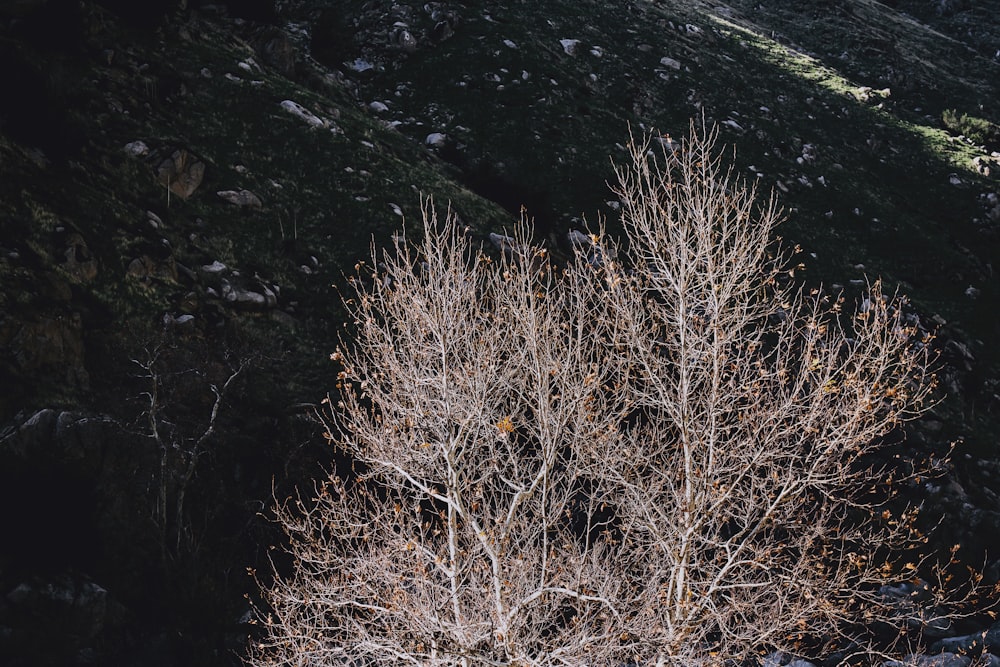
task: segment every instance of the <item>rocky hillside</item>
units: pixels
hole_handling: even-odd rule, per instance
[[[604,220],[614,234],[618,204],[605,186],[631,132],[683,135],[691,118],[719,124],[741,172],[777,193],[788,214],[785,241],[801,246],[805,283],[856,293],[878,275],[910,295],[921,327],[938,332],[942,401],[909,435],[910,448],[932,455],[959,441],[945,478],[922,490],[935,514],[949,519],[941,538],[980,566],[1000,526],[1000,353],[1000,280],[993,266],[1000,254],[1000,2],[993,0],[806,1],[599,0],[399,2],[368,0],[253,2],[0,0],[0,410],[0,495],[9,514],[0,548],[0,662],[7,664],[236,664],[248,633],[249,566],[267,572],[269,547],[281,539],[265,516],[272,501],[338,463],[310,415],[333,381],[328,356],[343,327],[336,291],[371,249],[417,219],[422,195],[450,204],[480,238],[501,230],[524,208],[555,255],[568,250],[565,232]]]

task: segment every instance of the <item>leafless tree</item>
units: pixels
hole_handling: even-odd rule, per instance
[[[429,204],[423,209],[423,239],[376,254],[346,302],[355,319],[356,336],[331,355],[344,369],[325,416],[329,438],[358,462],[355,477],[324,482],[313,497],[279,504],[276,517],[287,532],[294,571],[264,587],[267,608],[249,660],[256,665],[398,664],[441,665],[711,665],[743,661],[762,651],[795,648],[822,637],[864,651],[852,630],[893,613],[878,588],[904,570],[888,556],[919,540],[911,510],[887,504],[901,475],[874,463],[880,437],[920,412],[931,386],[925,340],[901,318],[902,302],[873,283],[856,313],[847,314],[840,298],[796,289],[788,257],[772,240],[781,215],[772,199],[759,202],[755,188],[722,167],[713,131],[693,131],[679,151],[654,151],[649,142],[632,142],[630,163],[617,169],[626,243],[619,249],[597,234],[587,256],[562,269],[552,268],[522,222],[511,233],[513,252],[490,258],[471,242],[450,214],[440,221]]]
[[[159,465],[153,476],[155,492],[155,508],[153,516],[160,532],[161,558],[165,560],[180,553],[181,549],[194,541],[185,507],[186,497],[200,461],[208,450],[208,445],[216,433],[221,409],[233,384],[249,366],[249,358],[231,359],[227,353],[225,362],[220,368],[195,367],[173,367],[170,346],[164,340],[149,344],[131,359],[136,371],[136,378],[146,386],[138,398],[142,403],[142,411],[135,430],[140,434],[151,439],[158,451]],[[206,414],[192,415],[187,413],[195,403],[200,403]],[[214,381],[213,375],[218,375],[222,381]]]

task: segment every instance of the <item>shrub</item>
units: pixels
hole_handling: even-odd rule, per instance
[[[942,120],[948,130],[957,135],[964,135],[976,143],[994,150],[1000,149],[1000,126],[985,119],[968,115],[949,108],[942,113]]]

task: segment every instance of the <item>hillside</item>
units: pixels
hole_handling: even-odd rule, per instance
[[[347,0],[228,3],[158,2],[141,9],[123,1],[0,0],[0,361],[0,497],[11,512],[0,550],[0,662],[7,664],[236,664],[248,633],[245,595],[256,589],[245,568],[267,571],[269,547],[281,539],[266,517],[271,502],[339,463],[310,416],[335,381],[329,355],[344,327],[337,289],[395,230],[415,227],[422,196],[451,206],[479,239],[503,230],[524,209],[557,258],[569,252],[565,232],[604,220],[614,235],[617,206],[606,184],[631,132],[683,136],[691,119],[719,124],[738,171],[776,193],[787,213],[784,241],[801,247],[803,283],[857,296],[864,281],[880,277],[909,296],[922,327],[937,331],[942,401],[908,434],[912,450],[936,456],[958,442],[946,479],[925,492],[936,516],[947,518],[940,544],[962,543],[962,555],[981,567],[1000,524],[1000,352],[1000,279],[993,266],[1000,256],[1000,1],[912,0],[742,1],[598,0],[405,2]],[[54,641],[56,620],[68,629]]]

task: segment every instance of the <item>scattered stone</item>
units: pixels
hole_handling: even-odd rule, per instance
[[[455,34],[454,28],[451,22],[447,20],[443,20],[437,22],[431,32],[431,37],[436,41],[445,41]]]
[[[170,328],[175,327],[189,329],[194,327],[195,316],[190,314],[183,314],[176,317],[169,313],[164,313],[162,320],[165,328]]]
[[[944,653],[932,656],[919,654],[912,654],[908,656],[902,661],[889,660],[883,663],[883,667],[969,667],[971,660],[969,657],[956,655],[949,653]]]
[[[681,143],[673,139],[669,134],[667,134],[657,137],[659,144],[667,151],[671,153],[677,153],[681,148]]]
[[[145,254],[132,260],[127,267],[126,277],[135,279],[147,285],[153,278],[176,281],[178,276],[176,262],[172,256],[168,256],[163,260],[157,261]]]
[[[426,146],[438,148],[445,146],[447,142],[447,135],[439,132],[435,132],[427,135],[424,142]]]
[[[576,39],[561,39],[560,43],[565,53],[570,56],[574,56],[577,54],[580,43],[580,40]]]
[[[803,659],[794,658],[788,654],[780,651],[776,651],[764,656],[761,660],[761,667],[815,667],[815,664]]]
[[[389,110],[389,107],[385,103],[378,101],[373,101],[368,105],[370,110],[377,113],[383,113]]]
[[[511,49],[517,50],[518,48],[517,44],[513,41],[509,39],[504,39],[503,41],[504,45]]]
[[[358,58],[346,64],[347,68],[356,73],[361,74],[371,73],[374,69],[374,65],[362,58]]]
[[[522,256],[524,252],[524,248],[515,238],[508,236],[490,232],[489,238],[494,247],[501,251],[507,258],[513,258]]]
[[[867,86],[862,86],[854,91],[855,97],[863,103],[876,104],[891,97],[891,92],[890,88],[879,89],[877,90]]]
[[[242,208],[257,209],[262,209],[262,202],[259,197],[250,191],[245,189],[238,190],[240,191],[228,190],[219,191],[215,194],[221,198],[230,203]]]
[[[150,149],[147,144],[140,140],[139,140],[128,143],[123,147],[126,153],[133,157],[141,157],[147,155]]]
[[[417,49],[418,44],[416,39],[410,31],[405,29],[400,29],[394,36],[394,42],[397,46],[400,49],[406,53],[414,53]]]
[[[232,304],[252,310],[265,310],[277,307],[277,296],[274,291],[263,285],[260,292],[254,291],[233,285],[224,279],[221,286],[222,297]]]
[[[281,108],[304,121],[311,127],[318,128],[324,128],[329,126],[329,122],[322,119],[292,100],[285,100],[280,103]]]
[[[211,264],[202,266],[200,270],[204,273],[212,275],[220,274],[229,269],[226,265],[222,263],[215,259]]]
[[[976,299],[980,296],[981,290],[972,286],[968,286],[964,292],[965,296],[971,299]]]
[[[660,64],[665,67],[679,71],[682,65],[678,60],[665,56],[660,59]]]
[[[18,616],[27,617],[36,616],[48,619],[55,624],[66,637],[73,637],[76,642],[87,642],[96,638],[105,628],[109,620],[109,611],[114,607],[107,590],[92,581],[78,575],[59,575],[49,578],[35,578],[21,583],[8,593],[5,599]]]

